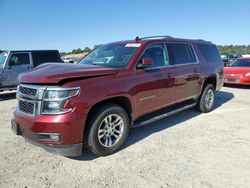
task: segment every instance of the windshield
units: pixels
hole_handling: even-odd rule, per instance
[[[98,48],[92,52],[80,61],[79,64],[87,64],[104,66],[117,68],[122,67],[126,67],[129,62],[129,61],[137,49],[140,45],[139,43],[128,43],[130,44],[125,43],[121,44],[122,43],[118,44],[110,44],[104,45]]]
[[[0,65],[4,64],[5,61],[7,57],[8,53],[6,52],[0,52]]]
[[[235,61],[231,66],[232,67],[250,67],[250,59],[239,59]]]

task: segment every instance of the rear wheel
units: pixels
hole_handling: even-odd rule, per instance
[[[100,156],[104,156],[112,154],[119,150],[126,140],[129,133],[130,121],[126,111],[118,105],[112,104],[107,104],[99,107],[93,112],[90,118],[86,135],[87,142],[87,146],[95,155]]]
[[[205,113],[209,112],[213,109],[215,101],[215,90],[213,85],[211,84],[207,84],[202,93],[196,106],[196,110],[197,109],[202,112]]]

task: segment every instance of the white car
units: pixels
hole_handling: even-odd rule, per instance
[[[63,57],[62,60],[66,63],[74,63],[74,60],[71,58],[67,57]]]

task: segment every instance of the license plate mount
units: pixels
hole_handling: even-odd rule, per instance
[[[236,79],[234,78],[228,78],[227,81],[230,82],[236,82]]]

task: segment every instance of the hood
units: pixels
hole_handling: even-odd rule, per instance
[[[119,72],[118,69],[112,68],[108,68],[100,66],[93,65],[73,64],[65,64],[51,63],[47,63],[39,66],[35,68],[30,71],[20,74],[19,78],[19,82],[22,83],[28,83],[33,84],[31,83],[52,84],[56,84],[66,79],[78,78],[81,79],[88,77],[102,76],[115,74]]]
[[[245,74],[250,72],[250,67],[225,67],[224,69],[224,73],[227,74],[241,74],[245,75]]]

